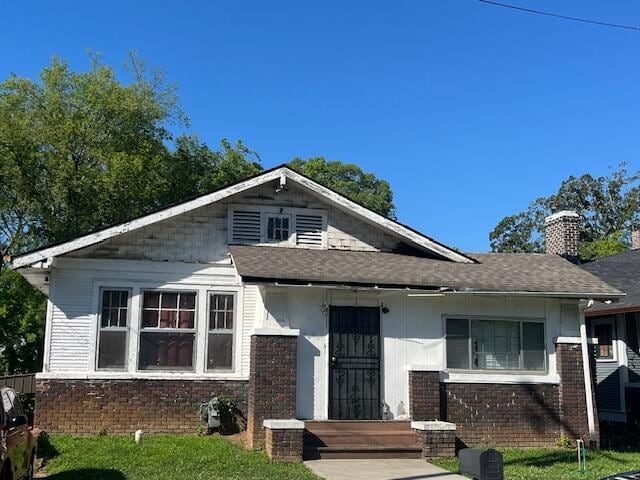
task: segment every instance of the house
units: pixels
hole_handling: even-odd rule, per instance
[[[36,423],[46,431],[76,434],[129,433],[139,428],[149,432],[194,432],[199,425],[195,407],[215,395],[229,394],[247,415],[250,444],[271,449],[300,441],[303,428],[305,443],[341,433],[350,435],[343,457],[362,434],[361,455],[379,438],[406,439],[412,431],[441,438],[468,445],[525,446],[554,445],[561,436],[597,443],[599,435],[582,301],[615,301],[624,294],[557,254],[463,254],[409,227],[379,215],[283,165],[217,191],[96,232],[13,258],[11,266],[48,295],[44,364],[37,378]],[[551,253],[559,253],[575,236],[574,218],[562,212],[548,219],[547,232]],[[324,438],[319,445],[330,450]]]
[[[585,310],[589,334],[599,340],[596,350],[597,400],[601,420],[640,424],[640,241],[640,232],[634,231],[632,235],[632,249],[627,252],[599,259],[583,265],[584,269],[626,293],[626,297],[621,302],[609,304],[603,303],[594,304]]]

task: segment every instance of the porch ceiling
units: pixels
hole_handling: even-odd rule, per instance
[[[479,263],[467,264],[391,253],[304,249],[275,247],[232,246],[231,251],[238,273],[246,280],[323,283],[331,284],[404,287],[430,289],[446,288],[461,292],[488,292],[547,294],[580,298],[617,299],[625,294],[591,274],[558,256],[542,254],[470,254]]]

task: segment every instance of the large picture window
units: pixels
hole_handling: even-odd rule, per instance
[[[546,356],[544,323],[537,321],[528,321],[493,319],[457,318],[447,318],[446,323],[446,354],[447,368],[452,369],[483,370],[511,370],[544,371],[546,367]]]
[[[103,289],[101,295],[98,342],[98,352],[97,365],[98,369],[125,369],[127,361],[127,343],[129,319],[129,291],[117,289]]]
[[[152,369],[175,370],[193,370],[194,364],[194,352],[196,316],[196,292],[143,291],[142,318],[140,333],[139,369],[144,370]]]
[[[225,293],[211,293],[209,300],[208,344],[207,353],[207,370],[217,370],[221,369],[230,370],[233,366],[233,353],[235,314],[235,298],[233,294]]]

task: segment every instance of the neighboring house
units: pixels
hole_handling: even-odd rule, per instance
[[[36,424],[47,431],[89,435],[101,431],[128,433],[140,428],[150,432],[192,432],[199,426],[195,407],[215,395],[230,394],[247,416],[250,444],[260,447],[265,442],[264,420],[297,418],[305,421],[340,420],[445,420],[456,424],[458,441],[471,445],[522,446],[553,445],[561,435],[598,442],[598,418],[593,397],[586,333],[580,300],[610,301],[624,294],[558,255],[532,254],[462,254],[406,226],[383,217],[283,166],[217,191],[118,225],[14,258],[11,266],[48,295],[44,366],[37,378]],[[548,233],[552,250],[566,244],[575,233],[573,218],[560,213],[549,219]]]
[[[597,398],[601,419],[610,421],[640,423],[640,248],[640,232],[633,232],[633,249],[627,252],[599,259],[583,265],[584,269],[628,294],[621,302],[610,304],[597,303],[585,310],[591,335],[599,340],[596,350]]]

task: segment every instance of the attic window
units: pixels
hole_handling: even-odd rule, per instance
[[[282,215],[266,214],[266,221],[267,225],[266,232],[266,237],[267,241],[272,242],[288,241],[290,234],[290,215]]]
[[[231,205],[229,209],[229,244],[279,244],[285,246],[295,245],[307,248],[322,248],[326,245],[327,211],[316,209],[283,207],[267,205]]]

